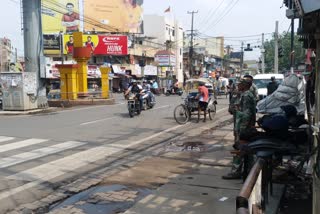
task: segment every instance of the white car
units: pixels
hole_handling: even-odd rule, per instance
[[[279,85],[280,84],[281,84],[284,78],[284,76],[283,74],[279,74],[270,73],[266,74],[258,74],[254,76],[254,80],[253,81],[255,85],[256,85],[258,89],[258,93],[259,97],[260,100],[266,97],[267,95],[267,86],[270,81],[271,83],[271,77],[275,77],[275,78]]]

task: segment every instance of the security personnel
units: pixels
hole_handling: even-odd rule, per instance
[[[256,133],[256,129],[254,128],[255,124],[256,116],[256,99],[250,90],[252,83],[249,79],[242,79],[238,85],[238,91],[241,92],[238,104],[235,107],[235,148],[238,148],[242,144],[247,143]],[[243,159],[240,155],[236,155],[233,159],[233,164],[232,171],[228,174],[222,177],[224,179],[240,179],[242,175],[242,171]]]
[[[243,78],[248,81],[250,81],[252,85],[251,84],[250,90],[256,99],[257,102],[259,99],[258,90],[257,86],[253,83],[253,77],[250,75],[244,75],[244,76]]]

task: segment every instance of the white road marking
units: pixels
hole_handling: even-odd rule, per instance
[[[68,141],[66,142],[55,145],[27,152],[12,156],[0,159],[0,169],[3,168],[8,167],[39,158],[53,154],[69,149],[78,147],[83,145],[87,143],[72,141]]]
[[[0,136],[0,143],[3,142],[9,141],[14,139],[16,138],[12,137]]]
[[[116,103],[118,104],[108,105],[102,105],[89,107],[79,108],[73,109],[69,109],[61,111],[60,112],[60,113],[69,112],[77,111],[86,110],[99,108],[108,107],[112,107],[127,104],[125,103]]]
[[[9,179],[24,180],[26,179],[32,181],[28,183],[18,187],[0,193],[0,200],[10,197],[23,191],[37,186],[44,182],[48,181],[57,177],[65,174],[71,171],[73,172],[80,167],[85,166],[98,160],[109,156],[127,148],[135,145],[140,144],[153,138],[157,137],[162,134],[178,129],[190,123],[183,125],[178,125],[138,141],[132,142],[128,144],[111,144],[94,148],[51,162],[47,163],[31,169],[23,171],[5,178]],[[228,108],[224,108],[217,111],[218,113],[227,109]]]
[[[34,138],[17,142],[16,142],[9,144],[1,145],[0,148],[0,152],[4,152],[21,148],[37,144],[42,143],[48,141],[47,139],[32,139]]]
[[[215,112],[217,113],[221,112],[229,108],[227,107],[220,109],[217,111]]]
[[[156,110],[164,108],[170,107],[170,105],[164,105],[166,106],[161,106],[150,110]]]
[[[132,142],[128,144],[117,144],[115,143],[97,147],[74,154],[33,168],[26,170],[10,176],[6,177],[8,179],[28,181],[35,182],[45,182],[65,174],[72,171],[73,172],[77,169],[83,167],[114,154],[122,151],[127,148],[137,145],[168,132],[169,132],[180,128],[184,126],[179,125],[137,141]],[[0,201],[3,196],[6,192],[0,194]]]
[[[118,118],[116,117],[110,117],[108,118],[107,118],[96,120],[83,123],[79,124],[82,126],[91,124],[100,122],[108,120]]]

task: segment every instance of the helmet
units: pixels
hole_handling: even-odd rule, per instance
[[[147,80],[143,80],[143,83],[147,83]]]
[[[138,82],[134,79],[133,78],[131,82],[133,83],[137,83]]]

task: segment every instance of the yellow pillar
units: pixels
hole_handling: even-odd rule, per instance
[[[78,65],[74,65],[70,64],[72,65],[57,65],[58,68],[60,72],[60,83],[61,99],[64,100],[73,100],[77,99],[77,91],[78,93],[77,86],[77,71]]]
[[[78,93],[84,95],[88,92],[87,74],[87,60],[83,60],[77,59],[76,60],[79,67],[78,68],[77,74],[78,84]]]
[[[100,67],[101,75],[101,82],[102,98],[109,98],[109,74],[111,70],[111,68],[107,67]]]
[[[88,61],[91,57],[91,49],[83,46],[84,42],[82,34],[82,32],[75,32],[73,33],[74,41],[74,46],[73,57],[77,63],[79,65],[77,74],[78,86],[78,91],[79,95],[85,96],[86,95],[88,91],[87,84],[87,63]]]

